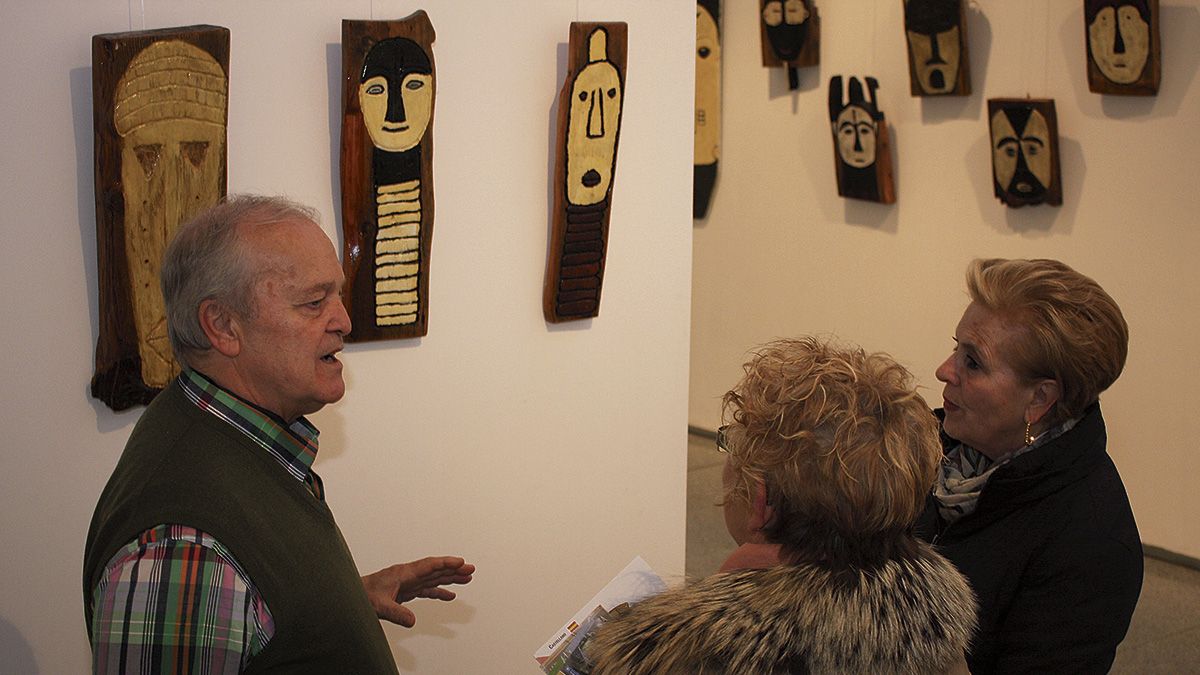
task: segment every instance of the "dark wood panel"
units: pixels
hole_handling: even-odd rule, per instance
[[[627,26],[624,22],[600,23],[575,22],[570,25],[567,76],[559,95],[554,183],[555,197],[551,237],[543,295],[543,308],[546,321],[555,323],[598,316],[605,265],[612,194],[623,104],[627,46]],[[588,245],[588,253],[574,253],[582,245]]]
[[[167,338],[164,307],[158,278],[163,251],[180,224],[226,195],[226,132],[229,61],[229,31],[221,27],[200,25],[144,31],[96,35],[92,39],[93,71],[94,168],[99,278],[99,331],[91,393],[116,411],[149,402],[178,372]]]
[[[349,342],[419,337],[427,334],[431,249],[434,219],[433,164],[433,133],[436,92],[436,71],[432,49],[436,35],[427,13],[421,10],[403,19],[391,21],[342,21],[343,103],[341,161],[343,264],[347,281],[342,294],[353,324]]]

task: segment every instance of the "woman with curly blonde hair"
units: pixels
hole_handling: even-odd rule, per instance
[[[941,455],[935,419],[914,389],[911,375],[889,357],[810,338],[777,341],[762,347],[744,367],[746,375],[724,399],[729,424],[721,428],[717,443],[726,454],[724,507],[728,529],[739,546],[716,575],[639,603],[601,628],[587,650],[599,673],[780,673],[847,672],[934,673],[958,669],[974,625],[975,603],[966,581],[949,563],[910,533],[934,481]]]

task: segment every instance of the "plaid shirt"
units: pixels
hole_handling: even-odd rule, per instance
[[[146,673],[150,672],[237,673],[270,642],[275,627],[269,608],[231,552],[210,535],[183,524],[161,524],[143,533],[111,557],[93,593],[93,669],[95,673]],[[288,426],[281,418],[235,396],[196,371],[185,370],[178,379],[187,397],[199,407],[224,420],[256,442],[298,480],[304,482],[318,499],[325,498],[321,479],[310,469],[318,450],[317,431],[303,416]]]

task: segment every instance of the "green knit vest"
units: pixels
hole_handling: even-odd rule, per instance
[[[176,381],[154,399],[138,422],[96,508],[87,539],[83,575],[85,614],[90,635],[93,610],[92,593],[108,560],[143,531],[161,523],[185,524],[210,534],[230,550],[263,597],[274,618],[276,632],[266,648],[249,662],[247,673],[397,673],[395,663],[381,627],[367,597],[353,559],[327,505],[243,433],[189,401]]]

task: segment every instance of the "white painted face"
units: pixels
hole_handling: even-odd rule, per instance
[[[697,5],[696,91],[695,96],[695,130],[694,163],[698,165],[714,164],[719,157],[720,124],[721,118],[721,50],[716,23],[706,8]]]
[[[432,116],[433,100],[432,75],[419,73],[407,73],[401,80],[397,91],[392,91],[392,79],[379,74],[362,82],[358,93],[365,126],[374,145],[382,150],[397,152],[408,150],[420,143]]]
[[[854,105],[844,108],[833,124],[833,132],[837,141],[838,154],[844,163],[855,168],[863,168],[874,164],[876,156],[877,124],[865,109]]]
[[[569,105],[566,147],[567,199],[573,205],[589,205],[601,202],[609,191],[614,167],[623,93],[619,73],[612,63],[607,60],[607,33],[600,27],[589,37],[589,62],[579,73],[573,83]]]
[[[1088,27],[1088,39],[1093,60],[1106,78],[1117,84],[1129,84],[1137,81],[1145,69],[1150,53],[1150,27],[1133,5],[1120,5],[1101,9]]]
[[[1022,132],[1018,134],[1004,111],[1000,110],[992,117],[991,126],[994,165],[996,181],[1004,190],[1022,197],[1030,197],[1039,194],[1051,186],[1052,176],[1052,157],[1051,140],[1047,121],[1040,111],[1033,110]],[[1022,157],[1027,171],[1020,171],[1019,161]]]
[[[960,29],[956,26],[949,30],[931,35],[907,30],[907,37],[910,47],[913,64],[922,91],[929,94],[947,93],[953,90],[957,83],[960,60]]]

